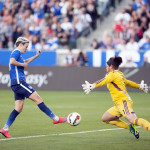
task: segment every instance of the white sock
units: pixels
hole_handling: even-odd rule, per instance
[[[7,131],[9,130],[9,127],[6,123],[3,128],[6,132]]]
[[[58,121],[59,119],[58,115],[57,117],[56,115],[53,119],[54,121]]]

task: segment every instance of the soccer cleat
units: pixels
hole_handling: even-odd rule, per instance
[[[67,118],[62,118],[60,116],[58,121],[53,120],[53,124],[63,123],[67,121]]]
[[[1,134],[7,138],[13,138],[9,135],[9,131],[5,131],[3,128],[0,130],[0,134]]]
[[[130,133],[131,133],[136,137],[134,138],[139,139],[139,133],[137,129],[136,131],[136,126],[132,124],[129,124]]]

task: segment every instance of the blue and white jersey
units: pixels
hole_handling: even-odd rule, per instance
[[[14,85],[19,84],[23,82],[25,82],[25,80],[24,67],[20,66],[16,66],[9,64],[9,68],[10,74],[11,85]],[[24,63],[24,60],[23,59],[20,51],[15,49],[16,50],[13,50],[10,56],[10,58],[15,58],[16,61],[20,63]]]

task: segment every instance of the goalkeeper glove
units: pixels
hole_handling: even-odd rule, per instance
[[[82,84],[83,89],[86,94],[89,94],[91,90],[92,90],[96,87],[95,86],[94,84],[91,84],[87,81],[85,81],[85,84]]]
[[[142,80],[140,84],[140,90],[145,91],[143,92],[148,93],[148,86],[145,82],[144,84],[144,80]]]

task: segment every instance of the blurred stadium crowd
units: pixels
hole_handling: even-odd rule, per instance
[[[70,48],[76,48],[76,39],[81,36],[86,29],[88,35],[88,28],[91,27],[94,31],[96,28],[96,23],[95,23],[99,16],[97,12],[97,1],[95,0],[37,0],[1,0],[0,3],[0,47],[5,48],[12,49],[16,40],[20,36],[24,36],[30,39],[31,43],[28,50],[33,50],[41,48],[47,51],[52,50],[56,50],[60,46],[70,46]]]
[[[136,54],[136,52],[145,52],[144,57],[144,65],[146,65],[146,66],[150,64],[150,1],[148,0],[131,0],[131,3],[129,4],[127,8],[123,8],[118,14],[117,13],[114,19],[114,26],[112,31],[106,31],[104,38],[102,41],[98,41],[97,39],[93,39],[92,43],[91,44],[91,49],[98,49],[113,50],[117,51],[118,50],[122,52],[123,53],[119,55],[125,56],[123,55],[129,56],[131,56],[127,58],[130,62],[133,56],[134,58]]]
[[[47,51],[53,51],[57,50],[57,55],[66,55],[64,64],[67,66],[74,65],[78,64],[77,60],[81,60],[81,64],[87,65],[88,58],[81,49],[73,53],[71,51],[63,52],[57,49],[70,49],[70,50],[78,48],[76,44],[78,38],[85,36],[85,37],[91,33],[91,30],[97,30],[97,20],[105,18],[109,13],[109,11],[114,11],[116,7],[116,2],[120,4],[121,0],[0,0],[0,48],[12,50],[14,48],[14,44],[16,40],[19,36],[23,36],[27,38],[31,41],[28,50],[33,51],[40,49]],[[129,66],[137,67],[136,63],[133,64],[132,60],[134,56],[136,57],[135,62],[138,62],[140,57],[138,52],[144,52],[144,65],[149,66],[150,64],[150,0],[131,0],[131,1],[127,8],[122,9],[114,18],[114,26],[112,31],[108,30],[105,34],[102,41],[98,41],[98,39],[94,39],[89,46],[91,50],[101,50],[122,51],[119,55],[127,57],[127,62]],[[60,56],[60,64],[62,63],[62,59]],[[77,54],[75,59],[74,54]],[[128,63],[132,61],[132,64]]]

